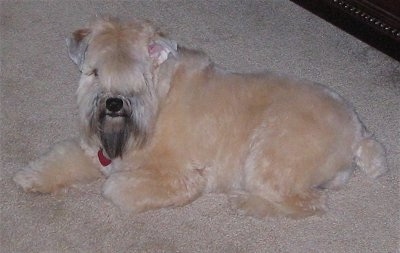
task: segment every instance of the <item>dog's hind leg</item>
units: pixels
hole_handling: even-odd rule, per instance
[[[32,162],[25,168],[18,172],[14,177],[14,181],[26,191],[32,192],[49,193],[55,193],[62,188],[69,186],[75,183],[93,180],[101,177],[101,173],[95,166],[91,159],[80,146],[78,140],[69,140],[57,144],[48,152],[38,159]]]
[[[347,183],[353,173],[354,169],[355,168],[351,167],[349,168],[348,168],[338,172],[333,179],[328,180],[328,181],[321,184],[317,186],[317,188],[322,189],[338,190]]]
[[[315,215],[321,215],[326,212],[325,199],[324,200],[322,193],[316,190],[311,190],[306,193],[283,196],[279,199],[274,200],[270,200],[262,196],[248,193],[238,194],[233,196],[229,199],[231,207],[238,210],[241,213],[255,217],[260,218],[278,216],[286,216],[295,219],[303,218]]]
[[[280,212],[277,206],[273,202],[269,201],[263,197],[258,195],[247,193],[237,193],[229,196],[229,201],[230,207],[234,210],[238,211],[238,213],[251,216],[258,218],[270,217],[279,216]]]

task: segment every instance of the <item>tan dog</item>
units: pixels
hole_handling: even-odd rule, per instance
[[[82,72],[77,94],[82,132],[80,140],[71,140],[55,145],[52,150],[19,172],[14,179],[25,191],[51,193],[74,183],[97,179],[103,175],[107,177],[103,190],[103,195],[121,208],[134,212],[139,212],[156,208],[185,205],[204,193],[221,192],[229,194],[232,206],[247,214],[260,217],[282,214],[292,217],[303,217],[320,213],[324,210],[323,188],[338,188],[346,182],[352,173],[353,161],[371,177],[376,177],[385,172],[386,166],[383,147],[366,133],[355,112],[337,94],[322,86],[310,83],[300,83],[270,74],[243,74],[231,73],[216,67],[204,53],[179,47],[147,22],[124,23],[111,19],[98,19],[88,27],[74,32],[67,42],[70,56]]]

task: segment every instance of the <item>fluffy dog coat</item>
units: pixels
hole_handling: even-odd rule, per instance
[[[184,205],[192,201],[201,194],[211,192],[223,192],[229,194],[231,206],[247,214],[260,217],[282,214],[292,217],[303,217],[324,212],[323,188],[338,188],[346,182],[352,173],[354,162],[371,177],[376,177],[385,172],[386,166],[383,147],[367,134],[356,114],[340,96],[325,87],[311,83],[294,81],[271,74],[239,74],[226,71],[214,65],[204,53],[179,47],[147,22],[123,23],[113,19],[97,19],[86,28],[75,31],[67,41],[70,57],[79,67],[82,73],[77,93],[81,130],[80,139],[63,142],[54,146],[51,150],[19,172],[14,179],[25,191],[51,193],[75,183],[96,179],[104,175],[106,179],[103,189],[103,195],[121,208],[133,212],[138,212],[161,207]]]

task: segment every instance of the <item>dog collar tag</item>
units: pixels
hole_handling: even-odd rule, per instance
[[[109,163],[110,165],[112,161],[106,157],[104,155],[102,151],[102,150],[101,148],[98,152],[98,157],[100,162],[103,167],[104,165],[104,167],[109,165]]]

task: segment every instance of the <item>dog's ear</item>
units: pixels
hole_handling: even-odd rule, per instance
[[[177,44],[176,42],[163,37],[160,37],[150,43],[148,47],[148,52],[150,57],[153,61],[156,66],[158,66],[164,62],[168,59],[169,54],[171,54],[176,57],[177,55]]]
[[[83,64],[85,59],[85,54],[88,47],[87,37],[90,33],[90,29],[81,29],[72,33],[72,36],[66,39],[66,42],[69,56],[75,64],[77,64],[80,70],[82,71]]]

